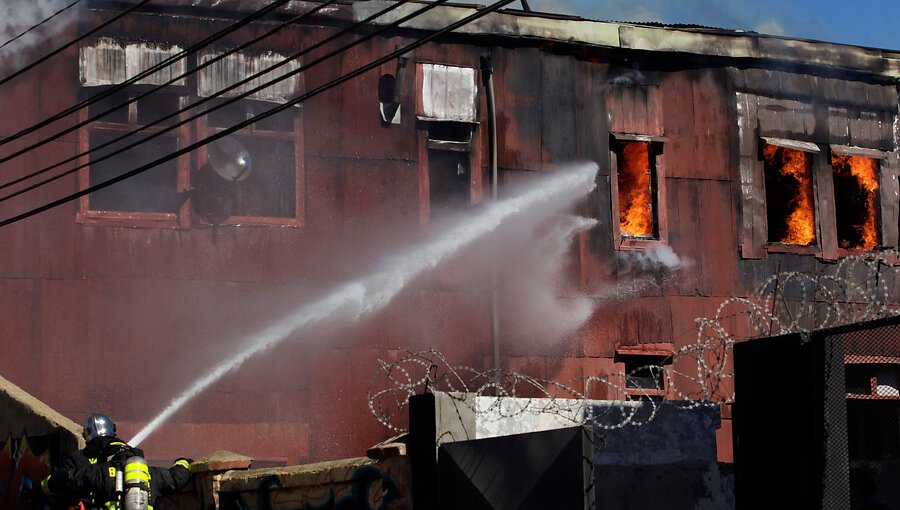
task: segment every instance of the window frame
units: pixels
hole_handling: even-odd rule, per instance
[[[303,152],[303,140],[302,107],[292,107],[288,110],[294,115],[291,131],[257,130],[252,125],[232,133],[240,136],[257,137],[270,140],[293,141],[294,155],[294,217],[245,216],[235,215],[227,217],[220,225],[228,225],[233,226],[246,225],[282,227],[302,227],[305,222],[305,170]],[[196,121],[198,133],[203,133],[204,138],[224,130],[226,128],[210,127],[207,122],[207,116],[203,116]],[[197,149],[197,169],[201,168],[207,163],[208,155],[208,146],[204,145]],[[205,226],[210,224],[198,219],[197,224]]]
[[[885,244],[884,214],[886,205],[885,188],[888,180],[883,167],[889,155],[885,152],[880,150],[837,144],[828,144],[827,149],[827,163],[829,168],[833,168],[831,160],[834,154],[849,156],[858,156],[876,160],[877,166],[878,193],[876,199],[876,229],[879,241],[874,250],[854,249],[841,248],[837,232],[838,213],[836,207],[834,212],[835,228],[835,240],[837,256],[842,257],[856,255],[863,255],[875,252],[881,246]],[[833,194],[831,203],[835,203],[835,198]],[[833,184],[833,174],[831,183]]]
[[[622,380],[622,392],[625,399],[637,399],[646,398],[656,400],[665,400],[675,397],[668,381],[669,376],[666,372],[665,365],[672,365],[674,358],[674,344],[669,342],[661,342],[625,346],[621,345],[617,346],[615,352],[615,362],[621,366]],[[643,358],[647,360],[643,365],[639,365],[636,369],[646,366],[662,367],[659,374],[659,388],[642,388],[638,387],[632,388],[628,387],[628,378],[629,372],[627,368],[630,361],[635,361]]]
[[[446,62],[439,62],[428,60],[418,60],[413,67],[414,72],[416,116],[419,198],[419,223],[427,228],[433,221],[432,214],[429,158],[428,153],[432,150],[443,150],[429,143],[430,126],[434,123],[445,122],[468,124],[471,128],[471,138],[469,149],[469,205],[479,204],[483,199],[484,189],[482,143],[483,134],[479,128],[480,102],[482,98],[481,87],[478,78],[477,66],[464,63]],[[446,119],[429,117],[425,115],[423,102],[425,65],[433,65],[471,69],[475,76],[474,87],[474,113],[472,119],[450,118]]]
[[[190,224],[190,204],[187,196],[182,200],[177,213],[165,212],[113,211],[90,209],[90,193],[79,197],[76,215],[76,223],[103,226],[119,226],[137,228],[188,228]],[[77,149],[79,154],[90,151],[90,137],[93,130],[110,131],[124,133],[134,130],[141,126],[135,120],[136,103],[130,103],[129,108],[129,124],[95,121],[79,129],[77,133]],[[177,171],[176,194],[186,193],[190,187],[189,177],[191,166],[191,154],[184,154],[177,158]],[[77,178],[79,192],[90,187],[90,154],[84,154],[78,159],[79,169]],[[187,123],[176,128],[164,136],[176,136],[179,150],[192,142],[191,124]],[[153,133],[164,131],[165,127],[154,127],[137,131],[136,138],[144,133]],[[84,107],[79,113],[79,121],[84,122],[90,116]],[[186,113],[182,112],[178,117],[179,121],[185,119]],[[126,139],[124,143],[133,143],[137,138],[130,140]],[[184,95],[178,94],[183,101]]]
[[[823,253],[824,238],[823,219],[829,218],[834,219],[833,212],[825,208],[822,193],[829,193],[833,196],[833,188],[830,186],[830,158],[824,158],[819,146],[815,143],[799,140],[760,136],[757,141],[759,173],[761,177],[762,199],[765,206],[766,214],[764,218],[764,249],[768,253],[819,254]],[[810,156],[810,176],[812,187],[815,241],[807,245],[798,245],[769,241],[768,208],[768,198],[766,190],[765,162],[763,155],[765,145],[771,145],[803,152]],[[827,162],[829,174],[828,183],[822,182],[823,166]],[[833,197],[828,204],[833,208]],[[829,161],[823,163],[824,159],[829,159]]]
[[[668,244],[667,212],[666,201],[666,180],[664,147],[667,140],[665,136],[654,135],[611,132],[609,153],[610,163],[610,193],[611,221],[615,246],[616,250],[642,250],[659,243]],[[620,142],[645,142],[649,144],[648,154],[650,158],[651,178],[656,180],[651,183],[651,188],[655,194],[652,198],[654,206],[655,237],[642,238],[626,236],[621,233],[619,223],[618,155],[614,149],[614,145]]]
[[[82,93],[91,93],[123,83],[125,79],[182,50],[176,43],[154,41],[154,36],[130,34],[89,39],[78,46],[78,62]],[[177,157],[177,180],[175,190],[178,203],[176,212],[109,211],[90,209],[90,193],[78,198],[75,222],[88,225],[183,229],[210,225],[193,217],[190,192],[192,177],[206,160],[206,146]],[[294,152],[294,215],[288,218],[278,217],[232,216],[222,225],[241,225],[299,227],[305,224],[305,169],[303,109],[299,106],[290,108],[293,117],[290,131],[244,130],[236,132],[242,136],[257,136],[268,139],[283,140],[292,139]],[[128,106],[128,123],[96,121],[79,129],[75,136],[78,153],[88,152],[91,146],[91,134],[97,130],[116,131],[122,133],[136,130],[145,122],[137,116],[139,101]],[[168,73],[154,73],[127,87],[123,94],[130,96],[163,84],[168,78],[197,66],[198,54],[179,59],[169,67]],[[302,74],[265,89],[239,101],[256,101],[274,104],[283,103],[304,88]],[[179,109],[205,96],[197,74],[191,74],[168,86],[165,92],[155,90],[154,95],[167,93],[176,96]],[[210,132],[204,116],[176,128],[165,135],[177,137],[178,149],[194,144]],[[253,69],[283,57],[280,50],[258,48],[234,53],[233,59]],[[78,157],[77,187],[81,192],[90,186],[91,155]],[[141,134],[163,131],[165,126],[139,130],[134,138],[124,141],[132,144]],[[78,112],[78,119],[83,122],[91,115],[86,107]],[[226,49],[207,48],[200,55],[220,53]],[[196,112],[181,112],[176,119],[183,121]],[[289,68],[296,69],[301,63],[296,59]],[[241,76],[221,76],[236,82]],[[239,93],[233,91],[222,96],[227,99]],[[255,86],[254,82],[243,86],[240,91]],[[267,74],[257,80],[265,80],[275,76]],[[218,66],[227,67],[232,64],[226,61]],[[273,71],[281,75],[289,71]]]

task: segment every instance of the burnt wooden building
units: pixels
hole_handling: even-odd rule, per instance
[[[364,274],[392,247],[431,237],[447,210],[473,208],[492,198],[492,151],[496,150],[499,196],[509,184],[578,160],[597,163],[597,187],[577,209],[598,222],[571,246],[570,283],[576,291],[595,296],[631,276],[627,255],[664,245],[692,264],[621,299],[598,298],[592,317],[574,333],[548,343],[530,335],[500,278],[499,341],[492,339],[492,300],[483,274],[460,262],[419,279],[378,316],[299,335],[247,361],[177,413],[142,445],[155,460],[229,449],[265,462],[290,464],[355,455],[391,434],[370,416],[365,393],[379,359],[391,361],[409,350],[436,348],[456,363],[490,368],[496,342],[501,367],[560,382],[588,376],[618,377],[633,359],[662,359],[698,338],[694,318],[712,316],[725,298],[749,295],[777,270],[821,274],[849,255],[872,255],[898,246],[898,87],[900,52],[700,27],[624,24],[503,9],[271,117],[249,125],[234,136],[253,163],[253,173],[215,161],[235,148],[223,143],[200,148],[137,176],[0,229],[1,374],[76,421],[95,409],[114,416],[124,437],[135,433],[189,385],[253,334],[336,284]],[[201,65],[319,4],[298,0],[190,54],[67,118],[6,143],[4,156],[39,142],[60,129],[110,109],[112,113],[1,164],[3,183],[70,158],[78,170],[0,204],[3,219],[82,190],[307,92],[472,13],[473,6],[440,6],[213,113],[197,117],[126,153],[99,160],[104,145],[135,129],[142,138],[162,130],[146,123],[206,97],[276,62],[287,62],[273,76],[299,69],[336,48],[423,6],[412,2],[346,35],[339,31],[391,4],[376,1],[333,4],[205,67]],[[115,86],[263,7],[262,1],[226,3],[158,0],[136,10],[0,88],[0,135],[6,137]],[[97,1],[83,8],[62,39],[86,33],[131,4]],[[184,77],[120,109],[115,106],[184,73]],[[720,455],[729,460],[728,413],[725,409]],[[340,39],[297,58],[293,54],[337,33]],[[34,49],[34,58],[60,45],[58,37]],[[610,390],[593,398],[626,399],[628,391]],[[189,110],[162,123],[189,119]],[[258,80],[224,95],[250,90]],[[677,397],[665,387],[656,396]],[[488,136],[494,121],[498,143]]]

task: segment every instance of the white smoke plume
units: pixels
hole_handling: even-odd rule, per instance
[[[683,258],[676,254],[672,248],[666,244],[657,242],[652,244],[641,251],[627,251],[619,252],[619,258],[622,267],[625,271],[644,272],[658,272],[660,271],[671,272],[692,266],[693,262],[689,259]]]
[[[31,0],[27,2],[3,2],[0,15],[0,46],[0,68],[7,72],[22,67],[35,58],[34,49],[45,41],[59,37],[71,27],[77,16],[78,6],[73,4],[76,0]],[[45,20],[49,20],[34,29],[31,29]]]

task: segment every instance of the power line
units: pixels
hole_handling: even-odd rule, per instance
[[[198,42],[176,54],[171,56],[130,78],[29,127],[12,134],[0,140],[0,146],[18,139],[67,116],[85,107],[120,91],[148,76],[201,49],[213,42],[227,35],[286,4],[289,0],[276,0],[267,6],[254,12],[250,15]],[[117,109],[128,105],[137,100],[198,70],[198,69],[184,73],[149,91],[92,117],[84,122],[68,128],[12,153],[0,158],[0,164],[9,161],[27,152],[59,138],[92,121],[102,117]],[[230,51],[237,51],[267,37],[288,24],[286,21],[263,36],[243,45],[239,48]],[[313,11],[321,9],[324,4],[319,4]],[[329,4],[336,0],[329,0]]]
[[[377,30],[358,39],[284,75],[274,78],[236,96],[228,99],[219,104],[148,135],[142,139],[80,165],[1,197],[0,202],[5,201],[71,174],[92,164],[96,164],[147,142],[218,109],[222,108],[285,79],[305,71],[332,57],[428,11],[449,0],[436,0],[418,10],[381,27]],[[38,175],[69,162],[74,161],[90,153],[109,146],[151,127],[155,126],[244,85],[336,39],[346,33],[350,32],[412,0],[399,0],[384,9],[296,53],[265,69],[243,79],[223,89],[208,97],[199,100],[185,107],[128,132],[120,136],[49,166],[4,184],[0,189]]]
[[[89,31],[66,44],[39,58],[39,59],[4,78],[0,79],[0,85],[2,85],[42,63],[84,39],[91,36],[104,28],[137,9],[150,2],[152,0],[140,0],[139,2],[118,14]]]
[[[75,0],[66,6],[60,9],[41,21],[0,45],[0,49],[3,48],[34,30],[79,3],[82,0]]]
[[[167,155],[124,173],[68,195],[0,222],[0,227],[22,220],[117,183],[144,172],[156,166],[181,156],[251,125],[256,122],[286,110],[306,100],[343,83],[424,45],[442,35],[478,19],[516,0],[499,0],[489,6],[480,9],[476,12],[420,39],[337,78],[278,106],[256,115]]]

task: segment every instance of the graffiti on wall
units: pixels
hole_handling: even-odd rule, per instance
[[[34,507],[35,501],[40,495],[40,483],[51,471],[51,458],[47,439],[38,437],[29,437],[24,433],[20,438],[14,438],[10,435],[0,446],[0,508],[11,510],[25,510]]]
[[[220,493],[220,501],[224,507],[231,507],[256,510],[404,510],[412,507],[408,488],[409,476],[394,470],[387,464],[367,464],[335,468],[328,471],[319,483],[313,485],[297,484],[291,479],[296,474],[282,473],[270,473],[256,482],[254,492],[232,493]]]

